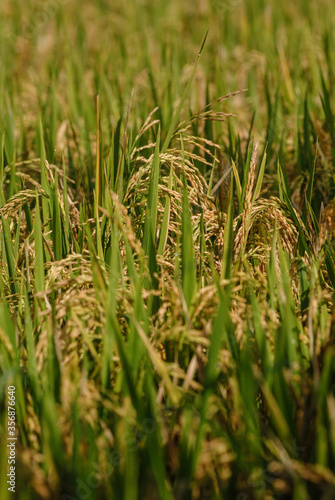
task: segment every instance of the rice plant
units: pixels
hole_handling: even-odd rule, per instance
[[[334,94],[335,12],[331,1],[287,4],[258,1],[130,2],[62,0],[3,1],[0,8],[0,186],[0,359],[1,499],[106,499],[191,500],[202,499],[335,499],[335,362],[335,253],[335,153]]]

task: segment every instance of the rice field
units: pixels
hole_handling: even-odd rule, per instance
[[[287,3],[259,0],[198,0],[192,1],[100,0],[2,0],[0,14],[0,498],[27,500],[221,500],[335,500],[335,86],[335,8],[332,0]]]

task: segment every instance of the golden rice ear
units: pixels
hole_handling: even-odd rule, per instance
[[[333,200],[325,207],[323,215],[321,224],[322,224],[327,232],[328,236],[331,240],[335,238],[335,200]]]
[[[316,252],[318,253],[324,244],[327,240],[334,241],[335,239],[335,200],[332,200],[322,211],[322,213],[319,234],[316,243]]]
[[[257,152],[259,143],[258,141],[254,143],[253,148],[251,159],[245,196],[243,203],[242,223],[241,228],[241,233],[240,237],[235,239],[235,256],[237,256],[241,251],[244,252],[245,247],[247,240],[250,224],[250,219],[252,207],[253,203],[252,202],[253,193],[256,179],[256,170]]]

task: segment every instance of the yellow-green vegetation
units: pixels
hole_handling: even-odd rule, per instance
[[[335,499],[335,307],[335,203],[335,12],[333,0],[282,2],[274,0],[179,0],[149,2],[145,0],[2,0],[0,11],[0,301],[1,499],[123,500],[260,499]],[[16,435],[15,496],[7,487],[8,400],[8,387],[15,386]]]

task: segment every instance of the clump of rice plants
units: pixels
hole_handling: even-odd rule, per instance
[[[334,18],[331,0],[284,5],[271,1],[201,2],[99,2],[19,0],[0,5],[0,48],[0,301],[1,499],[18,498],[51,500],[132,499],[329,499],[335,496],[335,436],[334,353],[335,231]]]

